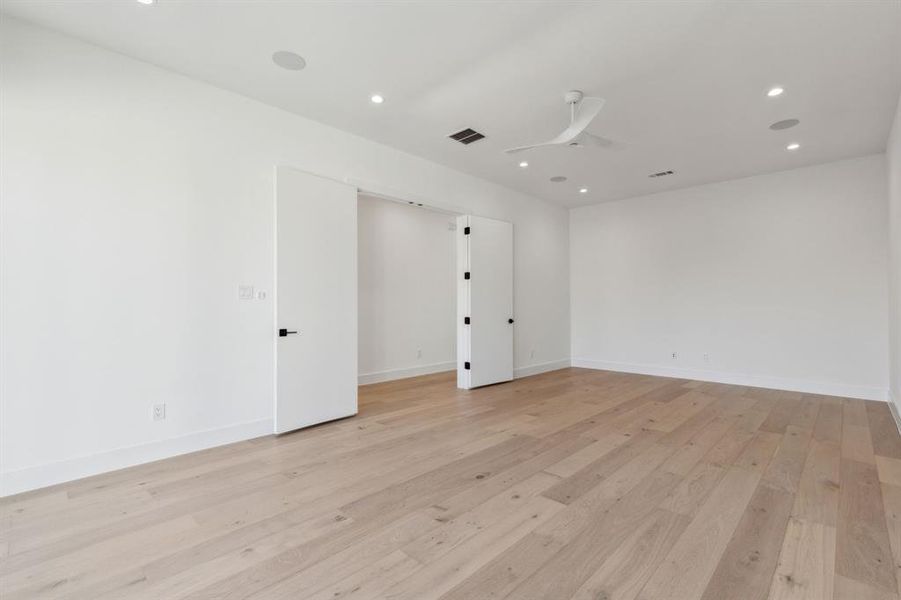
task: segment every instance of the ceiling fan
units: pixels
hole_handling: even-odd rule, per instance
[[[569,126],[558,135],[549,141],[512,148],[505,150],[509,155],[538,147],[560,145],[575,146],[592,145],[602,147],[609,147],[614,144],[611,140],[586,132],[588,126],[601,110],[605,103],[605,99],[594,97],[585,97],[580,90],[571,90],[564,95],[565,102],[570,105],[571,120]]]

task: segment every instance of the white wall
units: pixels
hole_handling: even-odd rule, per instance
[[[888,143],[886,152],[889,193],[889,227],[890,245],[889,276],[890,294],[889,299],[890,339],[890,387],[893,401],[901,414],[901,98],[899,101],[893,127]]]
[[[271,293],[273,282],[273,167],[279,163],[337,179],[372,182],[427,201],[515,223],[516,364],[519,374],[566,364],[569,355],[568,216],[564,209],[378,144],[97,47],[4,17],[0,33],[2,210],[0,340],[0,465],[2,492],[8,493],[272,431],[274,321],[272,299],[238,301],[237,285],[246,283]],[[167,402],[168,418],[160,423],[150,420],[151,404]]]
[[[573,210],[570,215],[573,364],[885,400],[888,377],[887,251],[885,156],[877,155],[657,194]]]
[[[454,216],[388,200],[361,195],[358,202],[359,356],[360,383],[367,383],[455,369],[456,308],[455,245]]]

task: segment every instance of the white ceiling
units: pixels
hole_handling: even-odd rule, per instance
[[[497,1],[345,2],[160,0],[148,7],[134,0],[64,1],[3,0],[5,12],[522,191],[570,207],[883,151],[901,87],[901,1],[653,1],[633,2]],[[552,137],[562,130],[569,117],[561,95],[572,87],[608,100],[588,131],[622,142],[618,149],[556,147],[509,156],[502,149]],[[307,60],[307,69],[297,72],[278,69],[270,60],[276,50],[294,50]],[[445,136],[470,126],[488,137],[467,147]],[[799,126],[782,132],[769,131],[768,124],[786,118],[800,118]],[[765,91],[776,84],[787,90],[780,98],[766,98]],[[648,179],[648,173],[673,169],[675,176]],[[383,105],[372,105],[368,98],[377,91],[387,99]],[[796,153],[783,149],[790,140],[803,144]],[[548,182],[555,174],[569,177],[565,184]],[[529,160],[529,169],[519,169],[519,160]]]

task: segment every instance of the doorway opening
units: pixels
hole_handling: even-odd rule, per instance
[[[359,383],[363,385],[456,370],[456,214],[415,203],[360,191],[358,195],[358,355]]]
[[[405,386],[391,384],[386,390],[408,389],[408,393],[390,393],[385,397],[394,400],[428,395],[428,383],[468,389],[513,379],[513,224],[370,192],[355,185],[280,166],[276,168],[275,211],[276,216],[275,279],[275,433],[283,433],[358,414],[358,385],[430,376],[436,381],[414,380]]]

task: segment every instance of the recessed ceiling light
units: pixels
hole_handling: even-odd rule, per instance
[[[290,51],[277,51],[272,55],[272,59],[275,64],[280,67],[289,70],[298,71],[304,69],[306,65],[306,61],[299,55]]]
[[[523,161],[519,163],[519,167],[521,168],[525,168],[528,167],[529,163],[527,161]]]
[[[773,87],[767,92],[767,96],[770,97],[775,97],[781,95],[784,91],[785,90],[781,87]]]
[[[583,194],[588,192],[588,188],[581,188],[580,190],[579,188],[579,193],[583,193]]]
[[[155,0],[137,0],[138,2],[142,4],[147,5],[153,4]]]
[[[550,178],[550,181],[556,183],[565,182],[568,178],[564,176],[554,176]]]
[[[786,150],[792,151],[796,150],[800,148],[800,144],[798,143],[791,143],[786,146]]]
[[[379,94],[375,94],[371,96],[371,102],[376,104],[380,104],[384,102],[384,98],[380,95]]]

